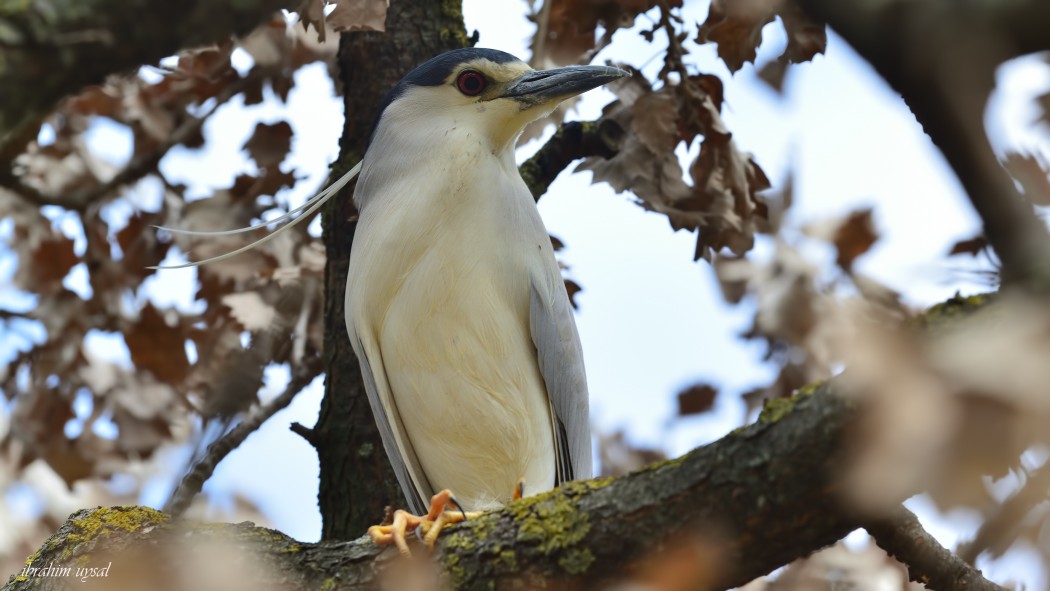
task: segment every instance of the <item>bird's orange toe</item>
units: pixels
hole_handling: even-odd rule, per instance
[[[440,533],[445,527],[465,520],[479,514],[464,512],[455,500],[451,492],[447,489],[439,492],[432,497],[428,513],[423,516],[417,516],[403,510],[396,510],[393,515],[393,522],[389,525],[378,525],[368,528],[368,535],[379,545],[394,543],[403,555],[410,556],[411,552],[407,542],[407,532],[418,530],[423,536],[423,540],[428,549],[432,549]]]

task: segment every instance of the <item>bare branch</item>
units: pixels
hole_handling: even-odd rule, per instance
[[[985,579],[979,571],[942,546],[926,531],[913,513],[901,506],[889,516],[866,524],[865,528],[875,540],[878,546],[907,566],[910,580],[920,583],[933,590],[972,591],[1004,591],[1004,588]]]
[[[618,152],[620,138],[624,132],[612,121],[603,120],[599,122],[567,122],[560,126],[558,130],[539,151],[519,166],[519,171],[536,200],[545,194],[553,180],[575,160],[591,156],[610,158]]]
[[[307,360],[307,364],[294,373],[284,392],[264,406],[257,407],[223,437],[208,446],[206,454],[200,459],[184,477],[163,509],[176,518],[184,513],[221,461],[272,416],[289,405],[296,395],[318,375],[320,370],[320,359]]]
[[[805,387],[793,397],[768,406],[755,423],[677,459],[655,464],[622,477],[570,483],[553,491],[521,500],[458,525],[441,535],[429,577],[439,576],[448,589],[511,588],[515,584],[536,588],[594,589],[623,581],[682,554],[682,548],[699,549],[704,559],[690,588],[700,591],[733,588],[837,541],[854,529],[866,526],[881,546],[910,566],[912,576],[936,589],[999,590],[958,558],[932,542],[905,511],[880,520],[855,513],[844,494],[850,458],[849,434],[856,431],[859,409],[840,395],[838,381]],[[113,566],[141,559],[119,553],[126,547],[162,548],[163,540],[184,540],[192,531],[196,541],[233,541],[233,547],[249,550],[277,570],[249,573],[253,583],[269,584],[276,577],[286,589],[315,589],[323,583],[330,589],[380,589],[379,577],[407,568],[395,551],[379,549],[367,539],[302,545],[278,533],[239,525],[156,527],[166,516],[143,508],[119,508],[77,513],[33,560],[39,564],[76,559],[80,552],[115,551]],[[109,511],[132,511],[143,518],[143,528],[129,528],[122,518],[118,539],[101,542],[87,537],[74,526],[81,521],[98,530],[97,521]],[[25,589],[27,581],[15,581],[5,589]],[[151,568],[142,576],[153,577],[164,568]],[[40,579],[45,590],[56,579]],[[899,493],[905,497],[920,491],[906,489]]]

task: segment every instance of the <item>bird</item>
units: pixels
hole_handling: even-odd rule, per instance
[[[569,299],[549,235],[514,159],[517,140],[528,124],[550,113],[562,101],[631,74],[614,66],[582,65],[536,70],[513,55],[495,49],[467,48],[444,52],[410,70],[382,100],[362,161],[328,188],[284,216],[246,228],[213,233],[165,228],[173,233],[212,236],[251,231],[290,219],[290,223],[257,241],[227,254],[180,266],[194,266],[232,256],[259,245],[309,215],[359,174],[353,197],[358,212],[345,293],[345,321],[349,339],[360,365],[365,389],[383,444],[409,507],[394,512],[393,523],[368,528],[376,543],[392,543],[409,555],[406,532],[423,530],[428,547],[444,527],[474,512],[498,508],[517,498],[547,491],[562,483],[593,476],[587,388],[583,351]]]
[[[526,125],[550,113],[561,101],[628,75],[623,69],[606,66],[573,66],[537,71],[507,52],[469,47],[440,54],[411,70],[384,98],[366,151],[354,197],[359,216],[351,250],[345,298],[346,325],[351,343],[360,363],[366,391],[388,455],[412,513],[395,513],[394,524],[369,529],[376,541],[394,541],[405,553],[404,530],[425,523],[429,545],[444,524],[458,519],[445,508],[451,500],[461,513],[499,508],[515,497],[547,491],[564,482],[591,477],[592,468],[587,389],[583,353],[571,306],[549,236],[515,161],[515,146]]]

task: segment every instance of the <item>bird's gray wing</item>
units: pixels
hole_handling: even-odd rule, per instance
[[[533,277],[530,300],[530,328],[532,339],[537,351],[540,370],[545,383],[552,410],[558,466],[557,482],[590,478],[592,474],[592,460],[587,388],[582,349],[567,293],[559,272],[555,271],[555,277]]]
[[[408,503],[410,511],[418,515],[426,514],[430,498],[434,492],[422,469],[402,423],[389,388],[377,343],[365,335],[358,334],[350,317],[351,305],[347,300],[347,327],[350,340],[359,360],[367,397],[381,435],[385,451]]]

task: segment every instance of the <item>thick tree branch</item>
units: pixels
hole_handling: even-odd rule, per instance
[[[696,588],[723,589],[740,584],[834,542],[862,523],[839,503],[843,440],[854,411],[825,385],[769,408],[758,422],[676,460],[664,462],[621,478],[572,483],[546,494],[528,498],[471,520],[443,534],[434,559],[451,589],[508,588],[517,580],[533,587],[564,585],[568,588],[589,589],[632,575],[675,549],[706,547],[712,556],[694,556],[719,566],[701,573]],[[291,588],[372,589],[383,567],[400,563],[395,551],[382,552],[365,539],[347,543],[298,544],[279,534],[245,526],[157,526],[164,514],[140,508],[78,512],[32,561],[33,566],[72,563],[85,552],[111,554],[115,573],[142,559],[122,555],[122,548],[163,547],[162,541],[195,537],[195,545],[229,539],[235,548],[255,549],[274,571],[251,572],[261,584],[282,580]],[[63,582],[55,578],[39,578],[44,590]],[[30,581],[14,581],[6,589],[26,589]],[[99,521],[123,524],[106,530]],[[109,537],[90,540],[85,531]],[[149,569],[155,575],[166,570],[159,566]],[[148,527],[133,525],[136,518]]]
[[[994,84],[995,68],[1007,59],[1050,47],[1050,38],[1044,32],[1050,28],[1050,6],[1041,0],[1019,0],[1015,2],[987,2],[944,0],[883,2],[828,0],[798,0],[807,11],[839,32],[901,95],[957,175],[984,224],[986,234],[1003,263],[1004,282],[1019,282],[1041,290],[1050,289],[1050,236],[998,162],[983,128],[983,110]]]
[[[20,152],[26,140],[36,136],[34,128],[42,114],[51,109],[58,100],[90,84],[99,83],[108,75],[154,62],[183,48],[211,43],[250,31],[281,8],[290,8],[298,3],[293,0],[272,0],[155,2],[144,0],[32,0],[25,2],[0,2],[0,121],[0,157],[0,166],[7,168],[12,156]]]
[[[602,120],[598,122],[567,122],[560,126],[557,131],[539,151],[521,165],[519,171],[537,202],[547,190],[556,177],[575,160],[591,156],[600,156],[607,159],[616,155],[623,132],[616,123],[609,120]]]
[[[1004,588],[985,579],[978,570],[939,544],[922,526],[914,514],[902,506],[890,515],[878,520],[867,523],[864,527],[875,540],[878,546],[907,566],[910,580],[921,583],[931,589],[950,589],[958,591],[1004,591]]]

